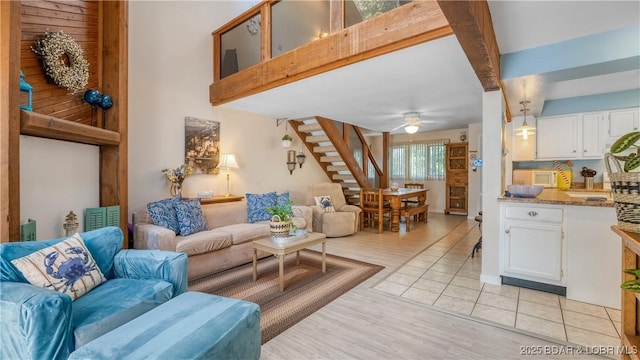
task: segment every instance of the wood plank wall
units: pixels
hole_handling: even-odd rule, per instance
[[[111,96],[114,106],[106,114],[104,129],[118,133],[120,141],[116,144],[93,143],[101,146],[100,173],[100,206],[120,205],[121,217],[121,228],[124,234],[124,246],[127,247],[127,219],[128,215],[127,186],[128,169],[127,122],[128,1],[40,0],[0,1],[0,47],[3,56],[0,71],[3,81],[0,85],[0,149],[8,149],[8,156],[0,157],[0,217],[0,242],[17,241],[19,237],[20,202],[19,149],[21,114],[17,104],[26,103],[26,95],[22,102],[18,84],[20,68],[25,74],[25,80],[33,86],[33,112],[31,118],[46,115],[87,125],[91,124],[91,106],[83,101],[84,90],[77,94],[69,94],[67,90],[48,83],[42,66],[37,56],[31,49],[36,39],[47,31],[63,31],[73,37],[83,50],[89,65],[90,79],[85,89],[97,89]],[[96,126],[102,128],[102,112],[98,110]],[[54,134],[46,137],[62,140],[70,140],[62,136]],[[5,61],[5,52],[11,55],[8,67]],[[10,130],[5,133],[6,126]]]
[[[61,0],[39,0],[37,1],[21,1],[21,69],[25,75],[25,80],[33,86],[33,111],[63,119],[83,123],[89,125],[91,121],[91,106],[83,101],[83,92],[75,94],[69,94],[67,90],[47,81],[41,62],[38,57],[31,49],[37,39],[41,37],[47,31],[57,31],[61,30],[65,33],[71,35],[84,51],[84,55],[89,64],[89,81],[86,89],[101,89],[101,57],[98,50],[102,47],[101,40],[101,26],[100,15],[102,3],[95,1]],[[103,112],[97,111],[96,118]],[[26,99],[21,101],[26,104]]]

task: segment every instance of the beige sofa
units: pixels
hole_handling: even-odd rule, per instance
[[[246,200],[208,205],[202,205],[203,214],[207,223],[208,230],[185,236],[176,236],[172,230],[154,224],[147,210],[133,213],[134,231],[134,249],[155,249],[179,252],[185,253],[188,257],[188,280],[192,281],[240,265],[251,262],[253,257],[252,241],[261,238],[270,237],[270,229],[268,221],[257,223],[248,223]],[[300,229],[312,230],[312,210],[306,206],[293,206],[294,217],[293,222]],[[259,252],[259,257],[265,257],[269,253]]]

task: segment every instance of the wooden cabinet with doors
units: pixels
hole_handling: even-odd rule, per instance
[[[456,213],[467,214],[468,200],[468,143],[451,143],[446,145],[446,195],[445,214]]]

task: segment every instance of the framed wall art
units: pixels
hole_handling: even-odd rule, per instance
[[[216,168],[219,162],[220,124],[218,121],[207,120],[190,117],[185,117],[185,163],[192,167],[193,174],[218,174],[220,170]]]

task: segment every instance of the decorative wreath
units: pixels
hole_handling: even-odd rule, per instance
[[[58,32],[46,32],[44,36],[36,42],[32,49],[41,59],[45,72],[49,79],[58,86],[66,88],[72,93],[76,93],[84,89],[88,82],[89,76],[89,65],[84,56],[81,48],[70,35],[65,34],[62,30]],[[68,66],[64,60],[65,55],[68,60]]]

